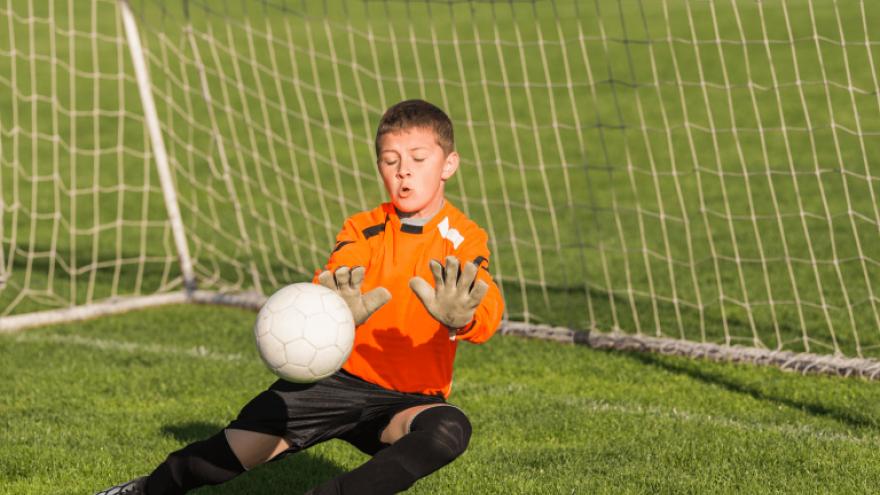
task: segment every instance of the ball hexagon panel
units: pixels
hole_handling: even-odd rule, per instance
[[[328,346],[335,346],[337,333],[339,332],[339,325],[332,316],[326,313],[320,313],[309,316],[308,320],[308,324],[304,338],[310,342],[317,350]]]
[[[285,345],[285,352],[286,362],[292,364],[300,366],[309,366],[314,358],[316,350],[311,344],[304,339],[298,339]]]
[[[285,343],[292,342],[297,339],[302,338],[307,328],[308,323],[306,318],[298,309],[295,305],[274,314],[273,316],[271,332],[277,339]]]
[[[326,313],[333,315],[334,319],[341,323],[349,320],[353,321],[353,318],[347,305],[341,297],[331,291],[330,293],[322,294],[322,300]]]
[[[259,348],[261,356],[266,364],[271,368],[276,368],[281,366],[289,361],[285,353],[285,345],[270,334],[263,335],[259,342]]]
[[[308,316],[321,313],[325,311],[323,301],[321,294],[309,291],[311,292],[302,292],[297,295],[295,302],[296,308],[304,314]],[[330,290],[325,288],[325,290]]]
[[[321,349],[317,351],[309,367],[310,371],[317,376],[328,376],[334,372],[339,368],[340,361],[343,353],[337,347],[333,346]]]

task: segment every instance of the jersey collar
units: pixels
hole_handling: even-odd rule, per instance
[[[449,215],[454,211],[454,207],[448,199],[444,199],[444,203],[440,210],[423,226],[403,224],[392,203],[383,203],[383,209],[387,215],[388,221],[395,230],[410,234],[420,234],[433,231],[444,219],[448,219]]]

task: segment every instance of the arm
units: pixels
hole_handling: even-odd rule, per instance
[[[343,298],[351,311],[356,326],[361,325],[378,309],[391,299],[391,293],[383,287],[377,287],[366,293],[361,293],[361,287],[369,260],[370,251],[366,239],[349,218],[345,223],[337,238],[336,244],[324,271],[316,273],[313,282],[333,290]]]
[[[341,266],[355,267],[358,266],[369,267],[370,255],[369,241],[364,236],[361,230],[356,225],[351,217],[345,221],[342,228],[336,237],[336,242],[327,262],[324,269],[333,272]],[[317,275],[314,281],[317,284]]]

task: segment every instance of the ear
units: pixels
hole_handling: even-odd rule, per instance
[[[445,160],[441,174],[441,179],[445,181],[452,177],[458,169],[460,159],[458,153],[453,151],[446,156]]]

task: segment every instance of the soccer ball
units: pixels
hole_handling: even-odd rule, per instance
[[[286,380],[299,383],[310,383],[331,375],[341,367],[351,353],[355,327],[352,315],[344,300],[331,289],[311,283],[296,283],[282,288],[269,298],[259,312],[254,328],[256,345],[262,360],[273,373]]]

